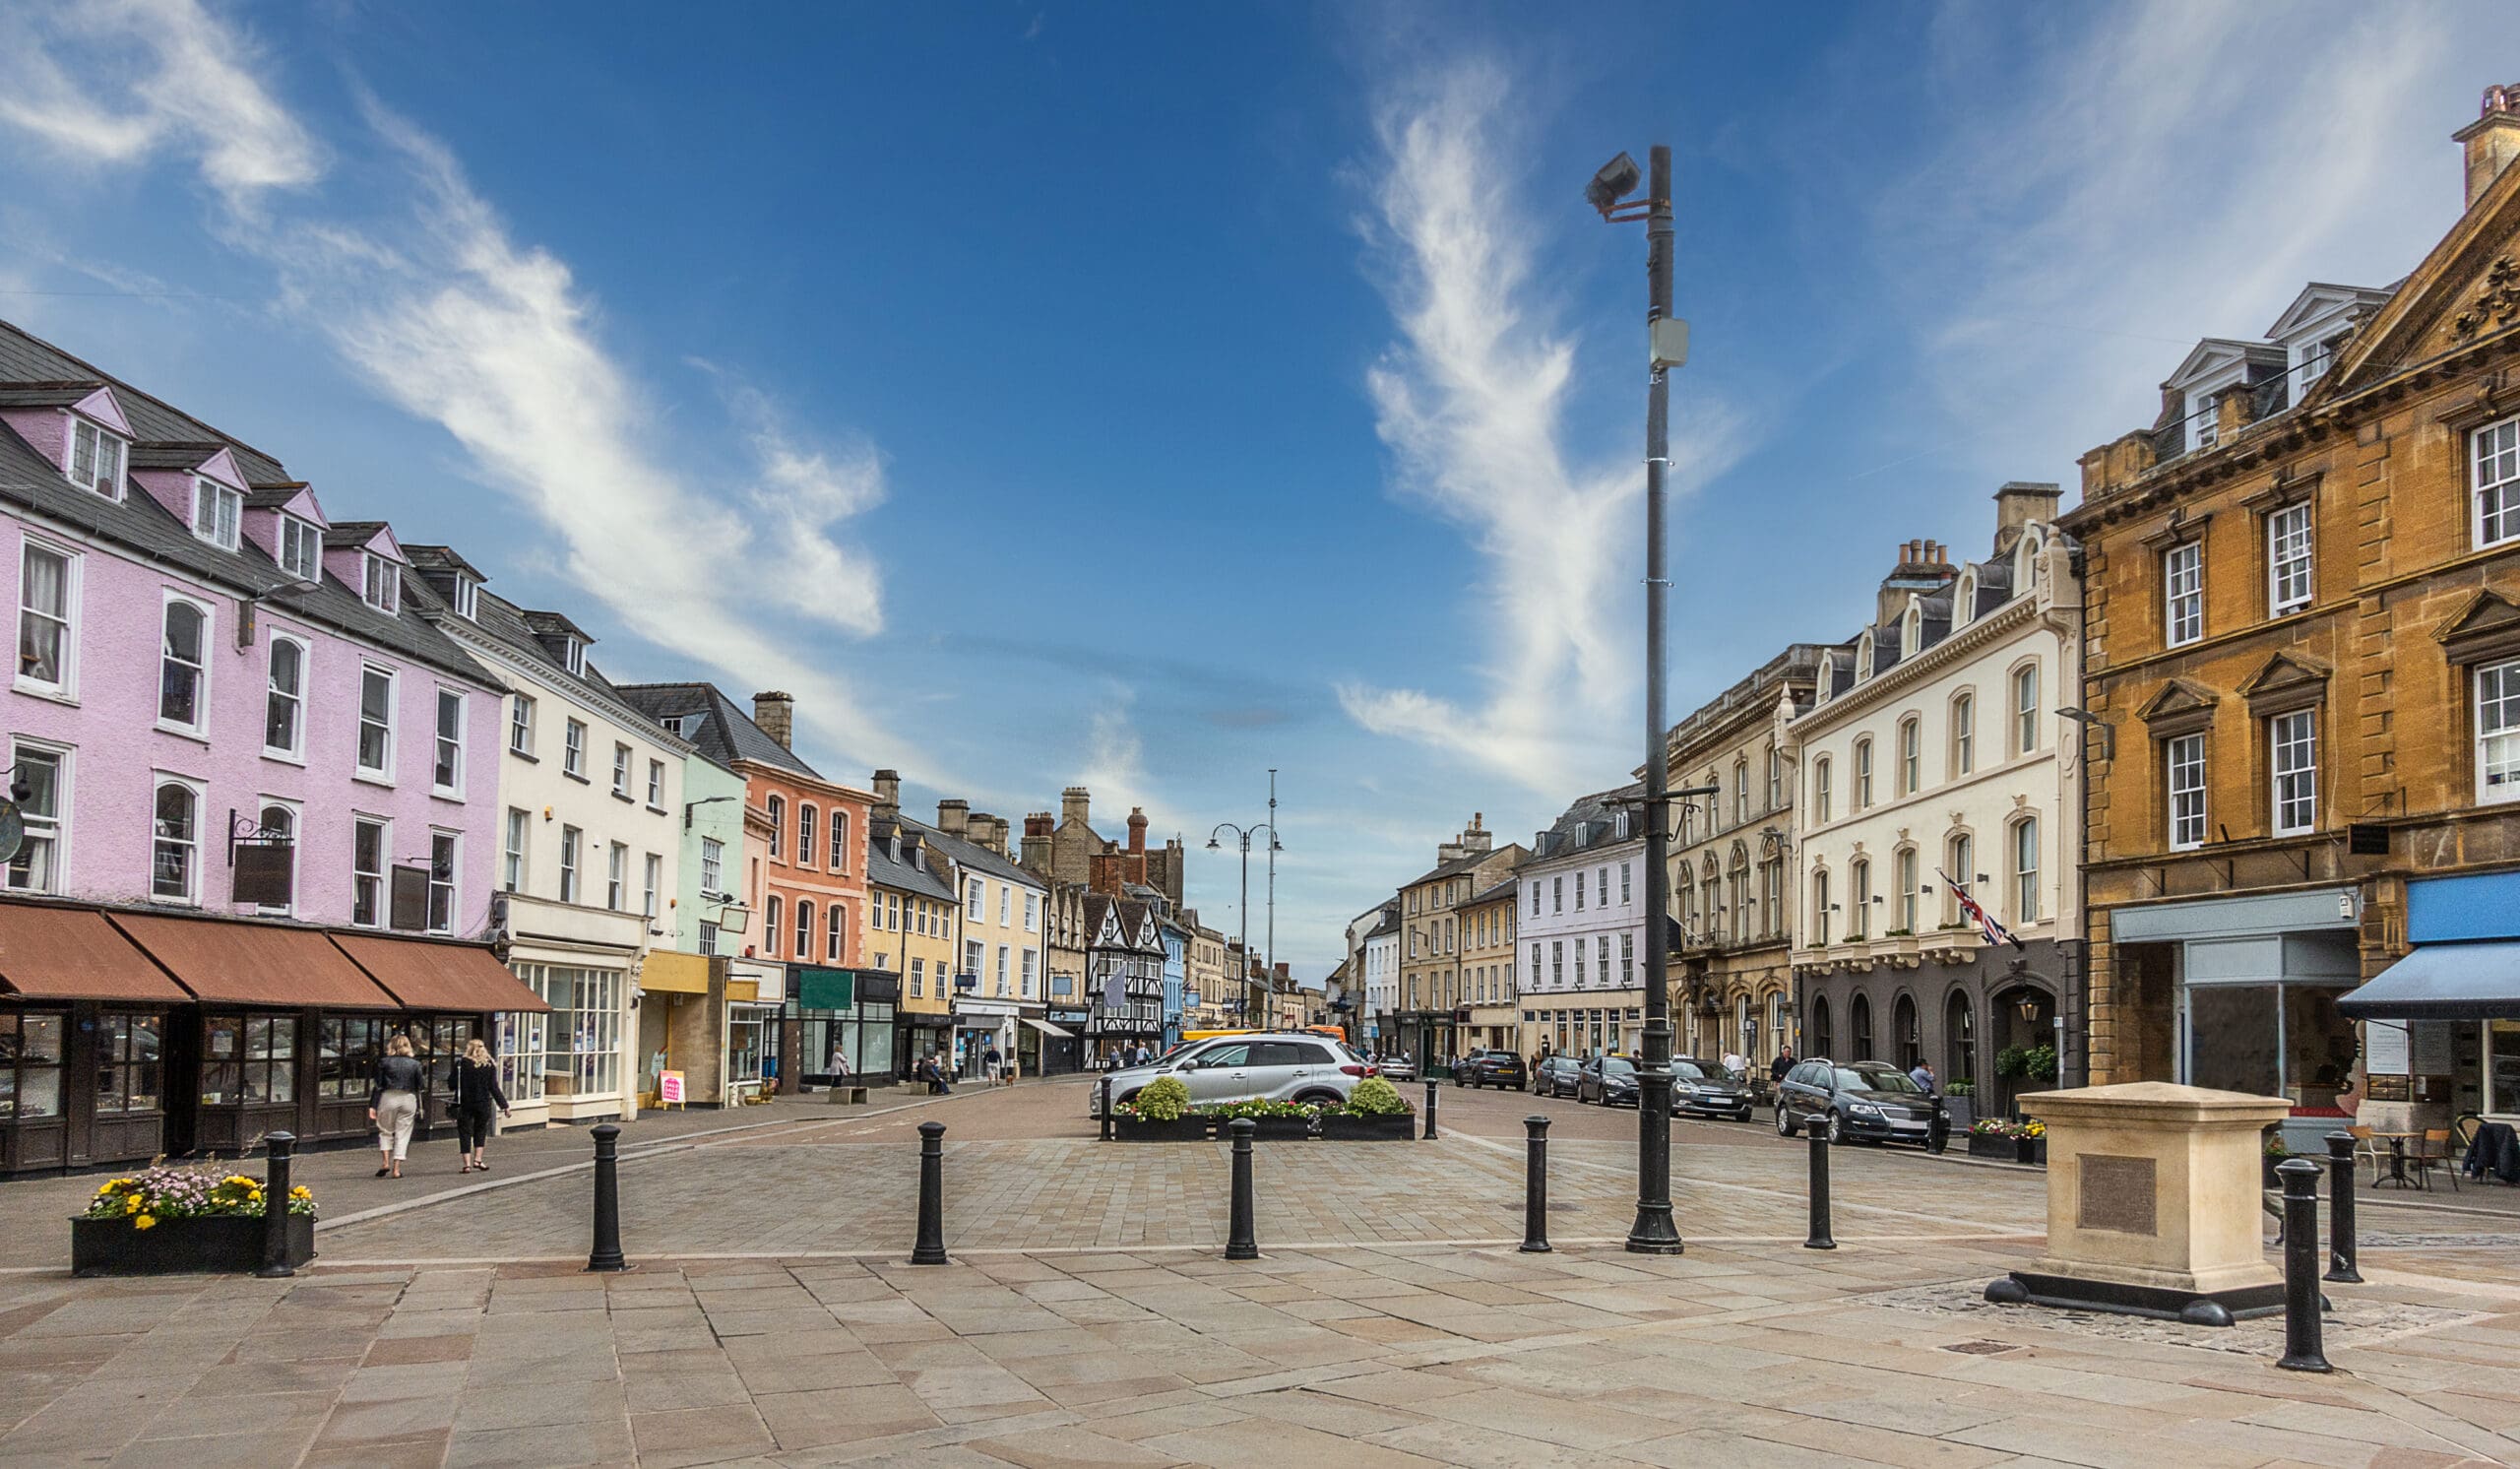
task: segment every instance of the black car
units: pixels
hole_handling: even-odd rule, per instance
[[[1749,1088],[1719,1061],[1697,1057],[1674,1057],[1670,1064],[1673,1079],[1671,1110],[1674,1116],[1722,1117],[1744,1122],[1751,1120],[1753,1098]]]
[[[1826,1117],[1831,1141],[1912,1142],[1940,1149],[1947,1141],[1947,1118],[1939,1099],[1922,1089],[1903,1071],[1891,1063],[1866,1060],[1836,1062],[1826,1058],[1810,1058],[1796,1063],[1777,1090],[1778,1133],[1789,1136],[1807,1129],[1807,1118]]]
[[[1456,1086],[1510,1088],[1523,1091],[1527,1082],[1527,1064],[1519,1054],[1505,1050],[1473,1051],[1453,1071]]]
[[[1605,1106],[1634,1106],[1639,1104],[1638,1078],[1633,1063],[1625,1057],[1612,1055],[1592,1058],[1583,1063],[1576,1089],[1576,1100],[1580,1103],[1595,1102]]]
[[[1581,1077],[1581,1065],[1575,1058],[1560,1054],[1544,1058],[1531,1078],[1530,1089],[1534,1094],[1554,1097],[1573,1097],[1578,1095],[1578,1087]]]

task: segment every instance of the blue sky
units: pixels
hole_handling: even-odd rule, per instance
[[[2457,128],[2520,58],[2520,18],[2501,5],[1724,6],[1178,6],[1050,3],[816,6],[0,4],[0,312],[283,457],[340,517],[388,517],[407,540],[455,543],[513,600],[570,610],[618,679],[699,675],[797,692],[803,750],[833,775],[900,767],[915,803],[954,794],[1014,818],[1087,783],[1107,835],[1140,803],[1162,836],[1263,815],[1268,767],[1282,772],[1279,953],[1318,975],[1345,920],[1418,871],[1473,810],[1525,841],[1576,794],[1620,782],[1641,753],[1641,233],[1600,225],[1579,189],[1608,155],[1668,140],[1677,152],[1679,298],[1695,359],[1675,380],[1674,717],[1789,642],[1851,634],[1900,540],[1926,536],[1978,552],[2000,481],[2074,480],[2080,453],[2153,417],[2160,381],[2200,335],[2258,335],[2307,279],[2381,286],[2410,270],[2458,211]],[[1236,871],[1224,854],[1193,862],[1191,900],[1233,932]]]

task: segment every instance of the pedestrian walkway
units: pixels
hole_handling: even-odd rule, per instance
[[[1676,1258],[1585,1247],[1544,1256],[1417,1245],[1277,1250],[1253,1265],[1187,1250],[975,1255],[938,1268],[873,1260],[654,1262],[626,1275],[589,1276],[567,1265],[319,1270],[289,1282],[229,1278],[107,1283],[18,1276],[0,1285],[0,1462],[390,1466],[622,1464],[1251,1466],[1808,1465],[1828,1469],[1905,1465],[2485,1465],[2520,1456],[2520,1291],[2479,1296],[2399,1282],[2339,1289],[2330,1377],[2277,1372],[2272,1323],[2129,1332],[2063,1313],[1976,1306],[1978,1286],[2033,1252],[2008,1243],[1908,1243],[1819,1255],[1791,1246],[1698,1244]]]

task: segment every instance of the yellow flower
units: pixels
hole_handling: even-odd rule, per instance
[[[137,1213],[141,1206],[142,1200],[138,1195],[129,1195],[125,1199],[126,1214]]]
[[[143,1214],[134,1219],[135,1229],[140,1230],[146,1230],[154,1227],[157,1221],[154,1216]]]

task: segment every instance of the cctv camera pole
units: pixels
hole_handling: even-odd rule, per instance
[[[1669,580],[1666,545],[1669,388],[1667,367],[1650,356],[1646,472],[1646,743],[1644,805],[1646,885],[1645,1010],[1639,1082],[1639,1193],[1636,1217],[1624,1245],[1630,1252],[1677,1254],[1685,1248],[1674,1223],[1670,1191],[1671,1033],[1668,988],[1668,771],[1665,673]],[[1658,145],[1650,150],[1647,204],[1649,254],[1649,328],[1673,313],[1673,220],[1670,148]]]

